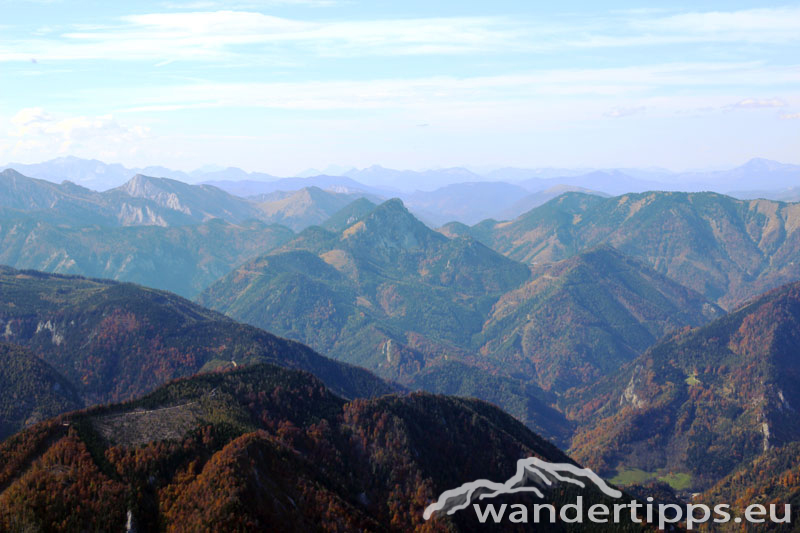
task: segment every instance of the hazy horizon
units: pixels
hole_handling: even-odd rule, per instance
[[[638,171],[664,175],[714,172],[732,170],[754,161],[762,160],[785,165],[798,165],[790,161],[775,160],[764,157],[754,157],[730,164],[704,167],[674,168],[653,165],[605,167],[599,166],[534,166],[520,167],[508,165],[471,165],[465,164],[448,166],[438,165],[427,167],[391,167],[378,162],[362,167],[330,164],[320,168],[306,167],[294,173],[281,175],[258,169],[247,168],[239,165],[222,165],[207,163],[194,167],[171,167],[155,161],[144,165],[127,165],[119,161],[81,157],[71,154],[43,160],[9,161],[0,165],[0,169],[13,168],[20,165],[29,166],[43,165],[57,161],[70,160],[87,162],[96,161],[108,166],[122,166],[129,170],[143,170],[149,168],[162,167],[169,170],[199,177],[203,175],[230,170],[241,170],[249,174],[266,174],[275,179],[312,177],[320,175],[343,176],[350,172],[381,168],[387,170],[405,172],[432,172],[456,169],[464,169],[489,181],[507,181],[511,183],[522,178],[504,179],[489,175],[497,171],[505,169],[537,171],[544,171],[548,170],[581,173],[589,173],[599,171]],[[186,183],[200,183],[192,181]]]

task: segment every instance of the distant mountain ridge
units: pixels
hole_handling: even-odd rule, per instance
[[[510,208],[513,204],[529,192],[523,187],[502,182],[467,182],[447,185],[432,191],[417,191],[402,196],[405,204],[413,211],[420,213],[425,217],[434,221],[439,225],[455,220],[469,224],[473,224],[485,219]]]
[[[369,195],[365,193],[339,193],[307,187],[283,198],[258,202],[235,196],[211,185],[190,185],[176,180],[137,175],[121,186],[99,193],[68,182],[57,184],[24,176],[11,169],[0,171],[0,215],[8,218],[34,216],[49,220],[60,220],[75,227],[96,224],[104,226],[133,226],[140,225],[175,226],[200,224],[215,218],[238,224],[254,219],[269,223],[282,223],[299,230],[312,224],[318,224],[355,199]]]
[[[219,218],[236,224],[246,220],[259,218],[261,214],[260,210],[249,202],[224,192],[220,189],[207,185],[189,185],[179,181],[166,178],[155,178],[137,174],[123,185],[104,193],[110,197],[125,195],[135,198],[141,198],[149,200],[161,207],[180,212],[192,217],[199,222],[203,222],[212,218]]]
[[[238,168],[216,169],[210,170],[204,169],[188,172],[170,169],[162,166],[149,166],[141,168],[128,168],[120,164],[109,164],[94,159],[90,160],[69,156],[54,159],[36,164],[9,163],[2,168],[11,168],[32,177],[58,183],[65,180],[71,181],[96,191],[104,191],[120,186],[138,174],[168,178],[188,183],[194,183],[205,180],[226,179],[242,179],[265,180],[277,179],[272,176],[262,173],[248,173]]]
[[[253,217],[256,211],[244,200],[228,195],[222,191],[209,187],[202,189],[173,180],[137,175],[124,186],[101,193],[84,188],[68,182],[57,184],[24,176],[10,168],[0,172],[0,207],[50,216],[58,215],[83,226],[94,224],[110,226],[151,225],[167,226],[197,224],[219,215],[232,217],[237,222]]]
[[[277,178],[271,181],[237,180],[212,180],[204,181],[203,184],[211,185],[241,197],[248,197],[280,191],[296,191],[307,188],[314,187],[331,192],[351,194],[359,193],[377,196],[392,196],[393,191],[369,186],[343,176],[316,175],[307,177]]]
[[[105,190],[121,185],[136,174],[150,175],[169,178],[191,183],[212,182],[226,190],[224,183],[246,182],[253,186],[271,187],[270,183],[281,182],[281,188],[254,192],[245,195],[278,190],[294,190],[306,186],[293,184],[300,179],[318,177],[326,179],[332,186],[339,185],[356,189],[370,187],[375,189],[368,192],[385,196],[400,196],[417,191],[432,191],[453,184],[467,182],[504,182],[525,187],[533,193],[558,185],[582,187],[613,195],[651,190],[665,190],[695,192],[711,190],[722,194],[759,188],[774,191],[797,186],[800,181],[800,165],[782,163],[761,158],[755,158],[741,165],[724,170],[675,172],[662,169],[610,168],[501,168],[486,172],[475,172],[462,167],[423,170],[419,171],[390,169],[375,165],[363,169],[339,167],[331,167],[325,171],[334,175],[324,176],[325,172],[304,172],[299,177],[281,178],[259,172],[247,172],[238,168],[203,168],[188,172],[173,170],[158,166],[128,169],[121,165],[70,157],[64,157],[37,164],[10,163],[6,165],[32,177],[58,182],[68,180],[95,190]],[[308,184],[325,188],[329,186],[309,182]]]
[[[380,198],[375,196],[356,193],[332,193],[311,185],[292,193],[284,193],[283,198],[263,202],[254,200],[263,216],[273,223],[283,224],[295,231],[300,231],[305,228],[314,225],[322,225],[338,212],[359,199],[380,202]]]
[[[800,185],[796,186],[772,190],[759,189],[753,190],[730,191],[730,195],[736,198],[745,200],[760,199],[765,199],[777,201],[793,203],[800,202]]]
[[[488,218],[502,220],[511,219],[567,190],[578,190],[594,194],[613,195],[659,190],[692,192],[711,191],[749,198],[756,196],[780,200],[794,200],[797,195],[790,190],[800,184],[800,165],[790,165],[762,159],[754,159],[741,166],[722,171],[704,172],[673,172],[657,169],[524,169],[506,168],[480,174],[461,167],[417,171],[388,169],[377,165],[363,169],[340,169],[344,175],[305,175],[301,177],[279,178],[261,173],[249,173],[235,167],[200,169],[189,173],[158,167],[126,169],[120,165],[107,165],[99,161],[74,158],[61,158],[37,165],[16,165],[17,170],[58,183],[66,179],[95,190],[118,188],[136,175],[146,175],[214,186],[236,196],[247,197],[282,191],[293,191],[316,186],[330,193],[369,195],[371,200],[400,197],[419,218],[433,227],[453,221],[472,224]],[[161,219],[158,213],[147,213],[147,207],[131,206],[136,215],[127,215],[131,221],[140,220],[164,224],[180,223]],[[234,213],[229,210],[227,220],[247,219],[248,205]],[[99,182],[111,184],[98,188]],[[300,227],[299,221],[289,226]]]
[[[800,205],[761,200],[745,201],[714,193],[649,192],[608,198],[577,193],[567,193],[508,222],[486,220],[470,228],[455,225],[444,230],[471,236],[509,257],[529,264],[554,262],[574,255],[590,247],[603,243],[609,244],[626,254],[643,261],[662,273],[724,307],[729,307],[771,288],[800,278],[800,263],[795,252],[800,246]]]

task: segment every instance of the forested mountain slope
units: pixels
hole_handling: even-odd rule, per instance
[[[168,380],[206,370],[263,362],[269,362],[314,373],[336,392],[350,398],[383,394],[397,389],[365,371],[321,356],[305,346],[275,336],[253,327],[241,324],[172,294],[129,284],[16,270],[0,266],[0,337],[3,341],[25,346],[61,375],[86,405],[130,398],[151,390]],[[20,384],[28,381],[24,373],[19,372]]]
[[[234,371],[197,376],[170,384],[138,401],[71,414],[33,427],[0,444],[0,528],[7,530],[64,528],[74,530],[121,530],[127,522],[140,530],[195,531],[486,531],[470,510],[423,520],[423,510],[443,492],[475,479],[507,480],[516,472],[516,459],[535,456],[554,463],[571,463],[563,453],[496,408],[482,402],[421,394],[347,402],[329,392],[320,381],[307,374],[265,364]],[[573,503],[578,493],[589,503],[609,500],[594,488],[581,489],[550,477],[553,487],[543,488],[547,502]],[[551,531],[586,531],[585,527],[559,523]],[[542,502],[531,495],[518,495],[505,501]],[[505,523],[502,530],[522,530],[520,524]],[[641,526],[630,525],[612,531],[637,531]]]
[[[575,392],[563,400],[569,412],[581,426],[571,446],[576,457],[602,472],[633,469],[679,473],[691,477],[690,488],[706,489],[737,468],[755,460],[770,450],[800,441],[800,419],[797,412],[800,395],[800,283],[793,283],[767,293],[730,314],[700,328],[683,330],[657,344],[618,372],[581,391]]]
[[[647,192],[606,198],[577,193],[567,193],[509,222],[484,221],[468,229],[469,234],[505,255],[528,264],[558,261],[601,243],[609,244],[629,256],[640,259],[675,281],[695,290],[726,309],[778,285],[800,279],[800,205],[764,200],[741,200],[715,193]],[[465,234],[464,227],[452,229]]]

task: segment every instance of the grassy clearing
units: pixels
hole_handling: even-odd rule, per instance
[[[701,381],[697,378],[697,374],[693,372],[693,374],[685,379],[685,382],[690,386],[695,386],[701,383]]]
[[[690,473],[670,473],[660,477],[658,479],[667,483],[675,490],[683,490],[688,489],[691,485],[692,478]]]

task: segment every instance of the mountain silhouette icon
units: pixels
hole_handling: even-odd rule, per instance
[[[483,479],[470,482],[442,493],[436,502],[426,507],[423,516],[426,521],[436,512],[444,512],[449,515],[466,508],[472,501],[490,499],[501,495],[525,492],[532,493],[541,498],[545,497],[539,487],[552,485],[556,482],[570,483],[582,488],[586,487],[586,479],[608,496],[614,498],[620,498],[622,493],[606,484],[602,479],[589,469],[565,463],[550,463],[535,457],[519,459],[515,475],[503,483]]]

